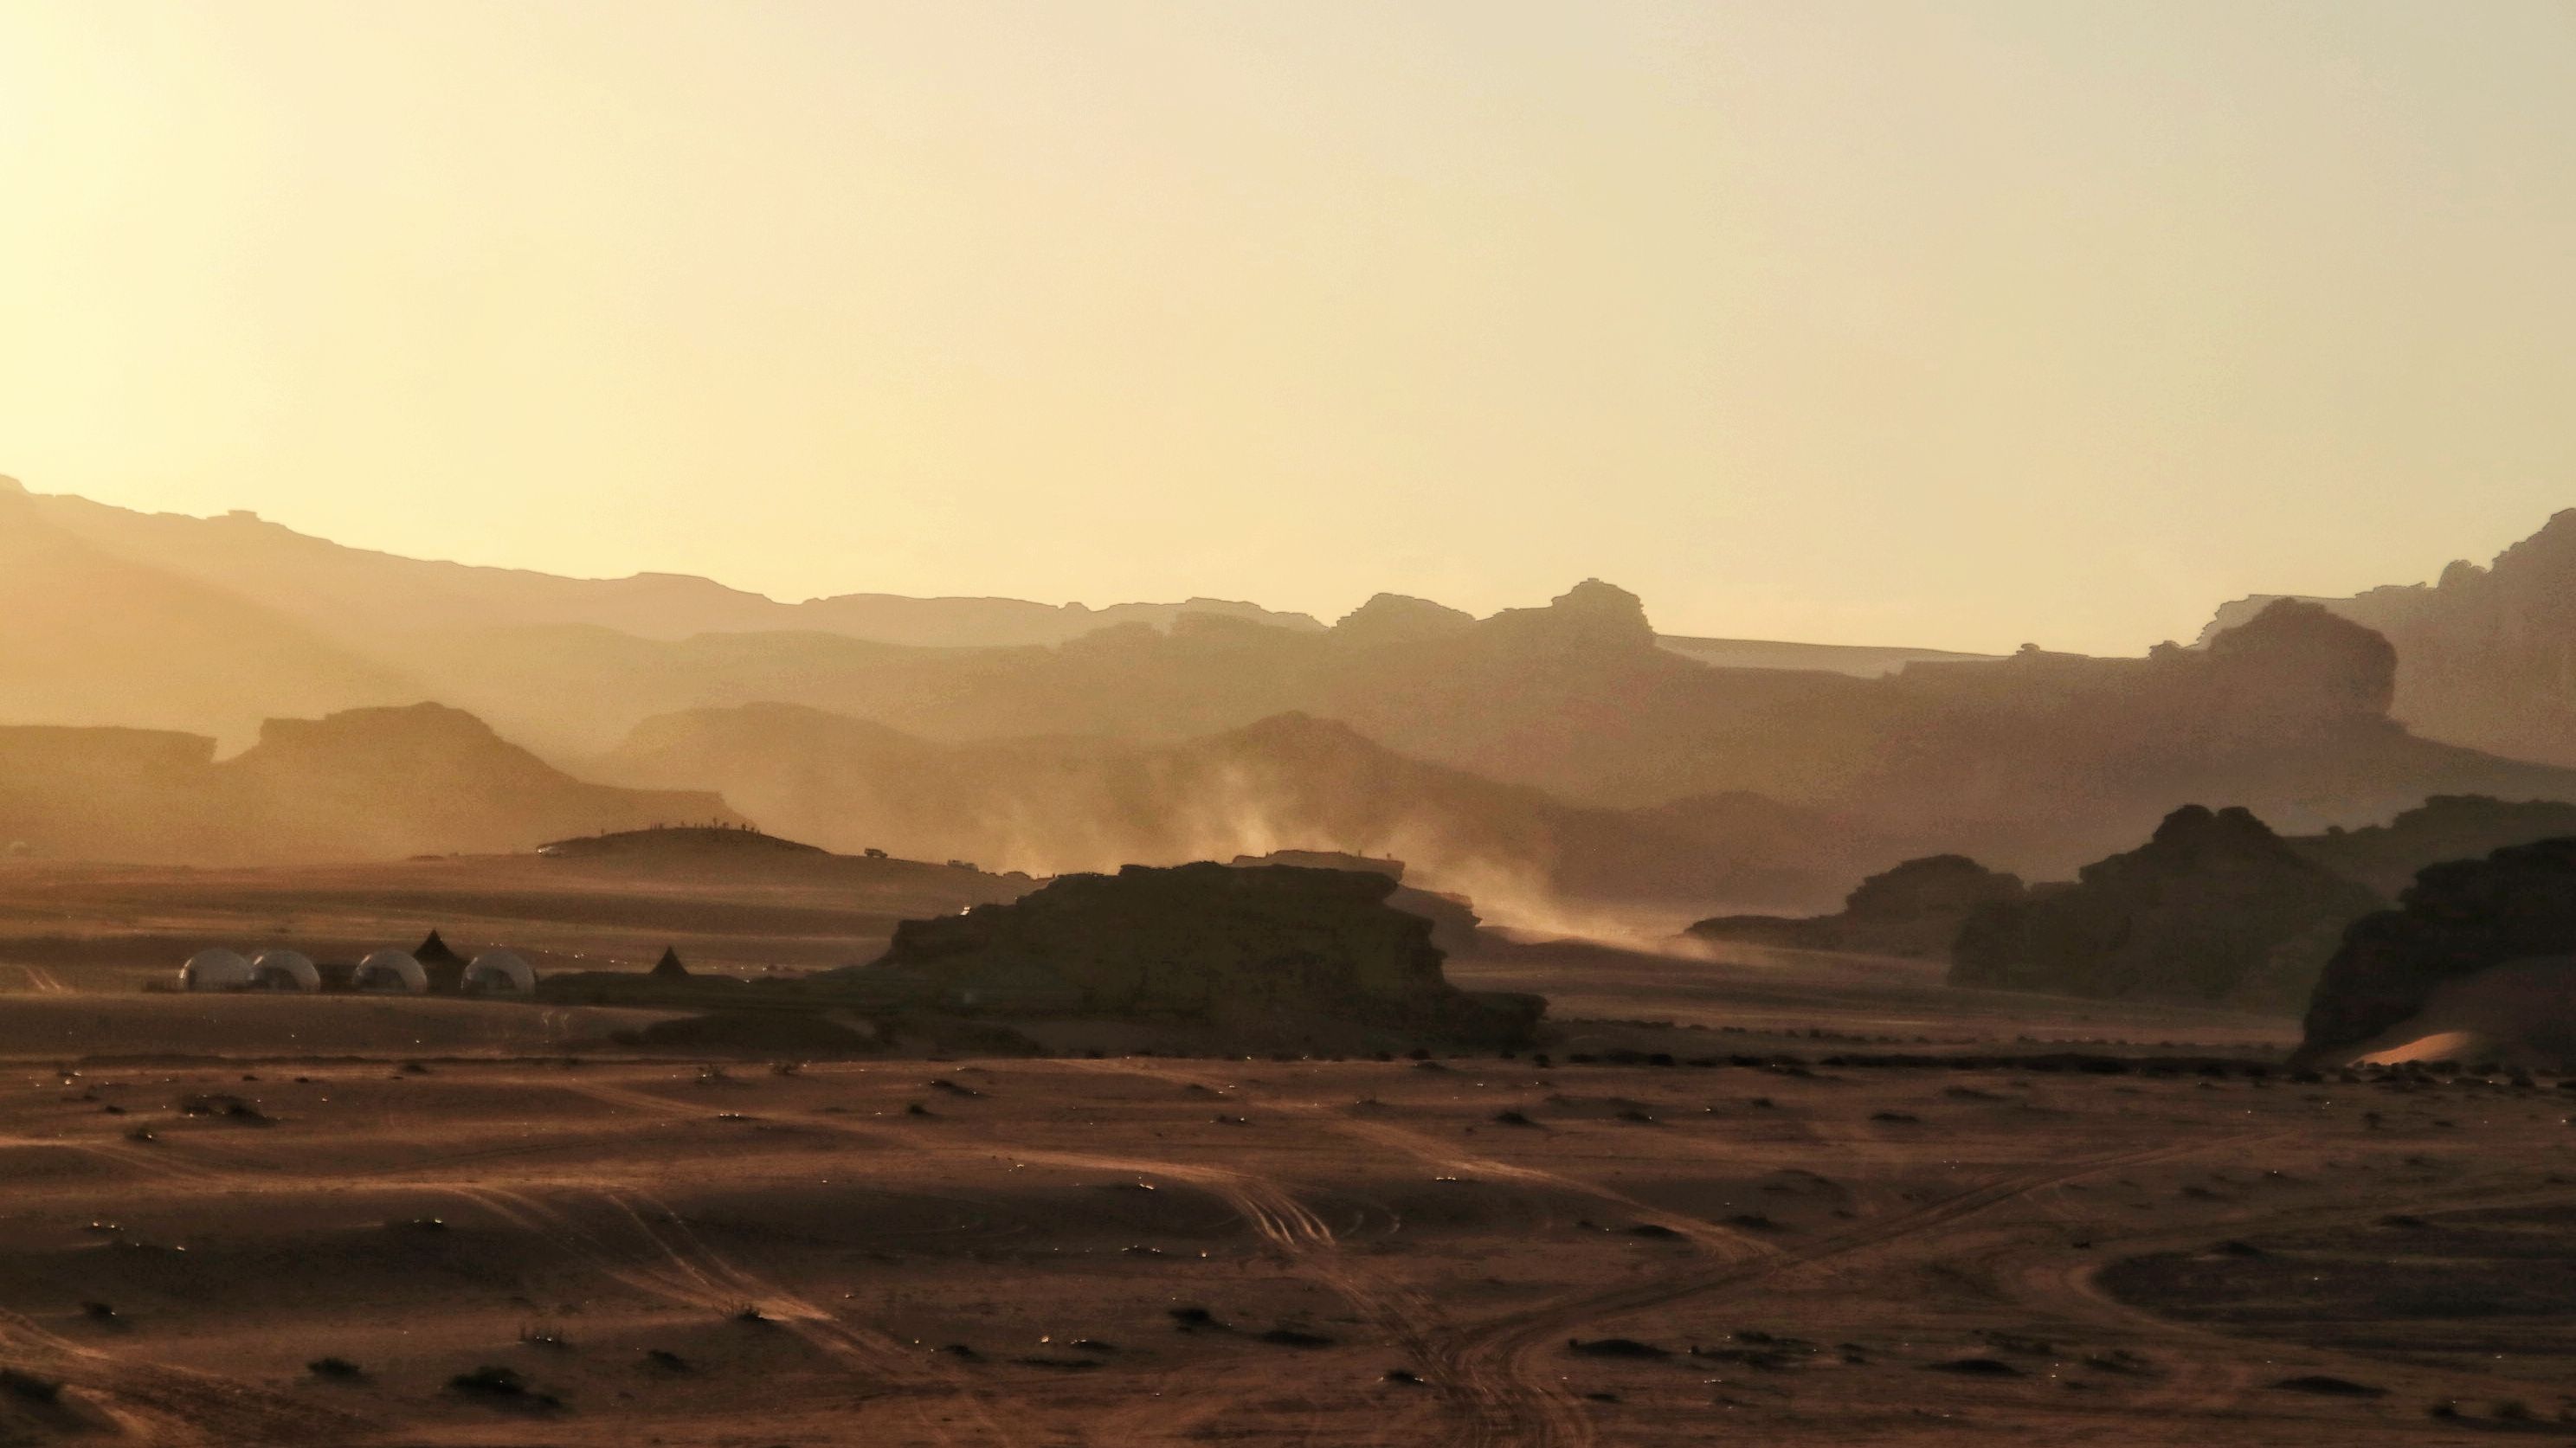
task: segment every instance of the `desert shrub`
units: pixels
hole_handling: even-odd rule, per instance
[[[50,1405],[60,1400],[64,1385],[60,1381],[42,1377],[14,1368],[0,1368],[0,1392],[27,1402]]]
[[[1567,1351],[1587,1356],[1623,1358],[1662,1358],[1670,1355],[1666,1349],[1636,1340],[1622,1337],[1610,1337],[1601,1339],[1587,1340],[1568,1338]]]
[[[524,1397],[527,1392],[526,1380],[515,1369],[499,1365],[485,1365],[450,1378],[448,1387],[456,1392],[493,1397]]]
[[[363,1369],[349,1360],[335,1356],[325,1356],[311,1361],[307,1365],[308,1372],[317,1377],[348,1382],[365,1377]]]

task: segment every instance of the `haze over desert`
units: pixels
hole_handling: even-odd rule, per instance
[[[2576,234],[2576,32],[2563,5],[1663,4],[531,0],[515,6],[0,2],[0,867],[0,1448],[1030,1448],[2486,1444],[2576,1436],[2576,440],[2566,237]]]

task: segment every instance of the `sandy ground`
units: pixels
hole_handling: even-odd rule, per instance
[[[1504,950],[1458,968],[1469,983],[1543,988],[1560,1001],[1549,1060],[1262,1061],[1152,1058],[714,1064],[567,1054],[631,1014],[468,1002],[144,996],[109,953],[0,965],[0,1369],[0,1444],[1438,1444],[2479,1442],[2562,1426],[2565,1354],[2576,1345],[2576,1092],[2508,1077],[2301,1079],[2156,1058],[2276,1053],[2289,1022],[1949,991],[1919,966],[1799,957],[1692,960],[1562,943]],[[1930,1050],[2033,1055],[2088,1041],[2121,1041],[2122,1072],[1884,1064]],[[482,1367],[508,1368],[516,1392],[453,1386]]]

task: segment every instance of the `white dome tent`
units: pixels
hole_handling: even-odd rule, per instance
[[[263,950],[251,960],[251,989],[267,991],[310,992],[320,989],[320,976],[316,964],[303,953],[286,949]]]
[[[463,973],[460,990],[469,995],[531,995],[535,988],[536,978],[533,970],[523,958],[508,950],[496,950],[477,955]]]
[[[385,949],[368,954],[356,967],[351,976],[351,988],[361,992],[418,994],[427,991],[426,970],[413,955],[397,949]]]
[[[226,948],[217,947],[199,952],[184,964],[180,973],[180,987],[187,991],[229,991],[249,989],[255,978],[252,962],[240,953]]]

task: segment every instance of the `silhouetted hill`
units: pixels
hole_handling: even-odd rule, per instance
[[[569,835],[638,828],[665,821],[742,823],[717,795],[702,792],[629,790],[579,782],[504,740],[469,715],[435,705],[347,711],[321,720],[269,720],[258,746],[218,763],[212,738],[173,732],[42,727],[0,728],[0,840],[42,857],[220,865],[388,859],[415,854],[517,852]]]
[[[1288,714],[1199,739],[1163,744],[1092,738],[1022,739],[947,746],[919,740],[880,725],[790,705],[687,712],[648,721],[597,767],[602,776],[645,786],[685,780],[713,786],[775,828],[846,851],[876,845],[902,854],[974,860],[988,867],[1059,873],[1308,849],[1403,859],[1424,886],[1466,894],[1493,915],[1528,920],[1557,900],[1659,904],[1683,909],[1710,900],[1814,899],[1871,845],[1821,815],[1739,795],[1634,811],[1570,805],[1538,791],[1408,759],[1335,722]]]
[[[1970,915],[1954,946],[1951,979],[1957,984],[2089,996],[2228,1003],[2251,1008],[2292,1009],[2305,1000],[2343,927],[2378,904],[2370,890],[2310,863],[2247,810],[2190,806],[2169,815],[2145,846],[2085,866],[2074,886],[2038,888],[2025,900],[1983,906]]]
[[[392,668],[332,642],[316,630],[227,589],[152,569],[93,546],[49,521],[34,498],[0,486],[0,722],[186,729],[243,742],[271,712],[309,712],[420,697],[420,687]]]
[[[2425,869],[2394,909],[2379,911],[2353,924],[2317,982],[2306,1018],[2302,1056],[2325,1059],[2349,1051],[2415,1017],[2441,989],[2490,972],[2525,968],[2542,983],[2555,982],[2558,1008],[2564,1011],[2569,978],[2576,975],[2576,837],[2511,846],[2482,858],[2445,862]],[[2523,1035],[2564,1040],[2576,1036],[2576,1022],[2561,1016],[2520,1022]]]
[[[2483,796],[2437,796],[2381,825],[2292,839],[2289,843],[2312,861],[2365,884],[2392,901],[2411,884],[2422,869],[2439,862],[2482,857],[2504,847],[2559,837],[2576,837],[2576,804],[2545,801],[2510,803]]]
[[[2464,560],[2449,564],[2436,583],[2380,587],[2353,597],[2308,600],[2378,631],[2391,641],[2398,653],[2393,716],[2429,736],[2511,756],[2576,766],[2576,509],[2557,514],[2536,534],[2508,548],[2484,568]],[[2210,626],[2209,634],[2233,627],[2272,601],[2260,595],[2223,606]]]
[[[789,604],[693,576],[649,573],[613,580],[574,579],[534,572],[413,559],[340,545],[241,513],[211,519],[134,512],[67,496],[35,495],[26,500],[41,517],[95,548],[141,566],[231,592],[322,631],[373,643],[388,635],[550,625],[592,625],[642,637],[674,640],[712,632],[806,631],[925,646],[983,646],[1053,644],[1105,627],[1134,623],[1163,627],[1190,612],[1241,617],[1289,629],[1320,629],[1311,617],[1225,600],[1124,604],[1101,609],[996,598],[912,598],[883,594],[853,594]]]
[[[1633,817],[1629,823],[1699,832],[1710,801],[1770,800],[1848,837],[1787,841],[1785,894],[1704,894],[1694,906],[1823,904],[1812,875],[1910,855],[1959,851],[2025,875],[2060,874],[2136,839],[2184,799],[2231,798],[2296,834],[2372,823],[2438,794],[2576,801],[2576,771],[2527,765],[2414,737],[2387,715],[2404,673],[2383,638],[2317,607],[2289,603],[2253,614],[2203,647],[2109,660],[2029,651],[2005,659],[1914,660],[1892,675],[1706,666],[1665,646],[1633,594],[1589,580],[1549,603],[1477,619],[1426,601],[1381,595],[1328,629],[1231,605],[1174,606],[1146,621],[1097,627],[1117,615],[1053,610],[1013,647],[923,647],[850,636],[885,599],[783,605],[691,578],[593,582],[404,560],[340,548],[253,520],[147,517],[68,499],[10,497],[88,559],[87,573],[36,594],[61,617],[119,619],[120,600],[169,589],[167,647],[157,624],[92,633],[78,650],[16,638],[19,718],[170,722],[238,738],[216,708],[278,712],[267,691],[317,701],[297,713],[429,696],[558,759],[599,755],[655,716],[762,703],[795,704],[877,723],[923,744],[979,748],[1009,738],[1122,740],[1129,754],[1171,749],[1291,712],[1339,721],[1393,754]],[[1023,617],[1037,606],[964,600],[965,615]],[[1036,828],[1051,854],[1065,844],[1060,816]],[[1015,837],[987,822],[957,848]],[[1217,847],[1258,853],[1265,842],[1225,833]],[[1132,843],[1130,824],[1100,826],[1103,841]],[[954,601],[896,601],[938,617]],[[189,630],[249,609],[242,623]]]
[[[1737,942],[1786,948],[1947,959],[1966,919],[1985,906],[2016,904],[2027,898],[2026,886],[2016,875],[1989,870],[1963,855],[1940,855],[1909,860],[1864,880],[1846,899],[1842,910],[1832,915],[1798,918],[1763,915],[1720,916],[1695,922],[1686,933],[1701,940]]]

